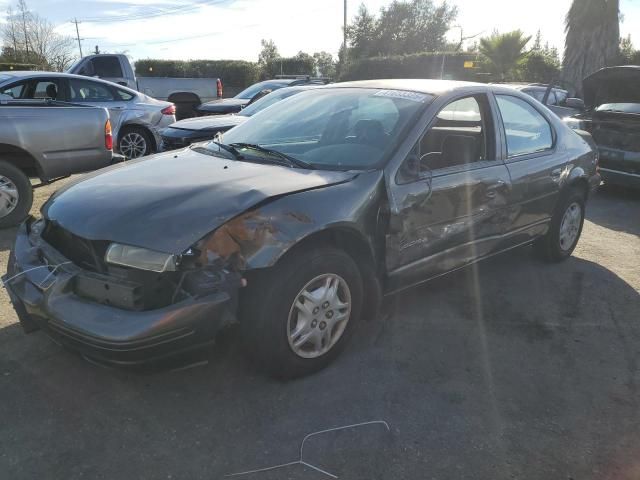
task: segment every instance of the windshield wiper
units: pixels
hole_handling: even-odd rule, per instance
[[[235,160],[243,160],[244,156],[235,148],[231,145],[227,145],[217,141],[212,141],[209,143],[215,144],[219,149],[231,154]]]
[[[242,148],[255,150],[278,158],[285,161],[284,164],[290,166],[307,169],[314,169],[314,165],[276,150],[267,148],[257,144],[245,143],[234,143],[229,145],[231,148]],[[282,164],[284,162],[276,162]]]

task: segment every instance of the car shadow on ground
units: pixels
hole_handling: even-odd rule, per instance
[[[601,226],[617,231],[640,235],[640,189],[636,190],[614,186],[602,185],[596,194],[597,198],[587,205],[586,219]]]
[[[376,320],[363,319],[346,351],[327,369],[311,377],[285,383],[266,377],[245,362],[236,334],[231,330],[191,368],[175,370],[157,369],[143,373],[98,367],[55,345],[42,334],[24,335],[15,324],[0,331],[0,411],[4,432],[0,439],[0,468],[10,478],[221,478],[227,474],[296,461],[301,439],[310,432],[372,420],[387,420],[392,432],[371,427],[319,436],[305,446],[305,460],[343,478],[449,478],[454,470],[456,478],[554,478],[602,478],[602,472],[617,472],[616,478],[628,478],[639,456],[639,327],[640,294],[617,276],[602,266],[575,257],[557,265],[540,264],[525,247],[390,298],[390,315]],[[246,478],[325,478],[299,465]]]

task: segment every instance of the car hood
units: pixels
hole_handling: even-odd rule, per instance
[[[217,131],[224,128],[234,127],[247,120],[248,117],[240,115],[224,115],[220,116],[199,117],[182,120],[170,125],[170,128],[193,131]]]
[[[234,217],[253,207],[270,199],[297,192],[315,189],[349,181],[357,175],[352,172],[315,171],[229,160],[199,153],[190,149],[177,153],[171,152],[111,167],[88,175],[56,192],[43,207],[42,212],[45,218],[72,233],[85,239],[111,241],[176,254],[180,254],[206,235]]]
[[[640,67],[634,66],[620,66],[614,67],[604,68],[587,77],[583,81],[583,89],[585,106],[589,109],[593,109],[600,105],[607,103],[640,103]]]

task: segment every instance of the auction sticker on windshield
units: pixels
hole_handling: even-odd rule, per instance
[[[430,97],[430,95],[410,91],[392,90],[382,90],[377,92],[374,96],[379,97],[404,99],[414,101],[420,103],[425,103]]]

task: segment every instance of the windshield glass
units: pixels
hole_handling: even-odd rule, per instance
[[[619,112],[635,114],[640,114],[640,103],[608,103],[600,105],[596,108],[596,111],[600,111]]]
[[[263,90],[274,90],[282,88],[288,85],[283,82],[269,81],[265,81],[253,85],[247,88],[235,96],[234,98],[247,99],[251,99],[258,93]]]
[[[252,104],[248,106],[240,112],[240,115],[249,117],[284,99],[300,93],[305,90],[293,87],[291,88],[283,88],[269,94]]]
[[[427,94],[406,91],[350,88],[325,88],[305,92],[282,101],[268,110],[257,114],[246,122],[226,133],[222,141],[226,144],[256,144],[285,154],[320,168],[340,170],[367,169],[379,166],[409,123],[433,97]]]

